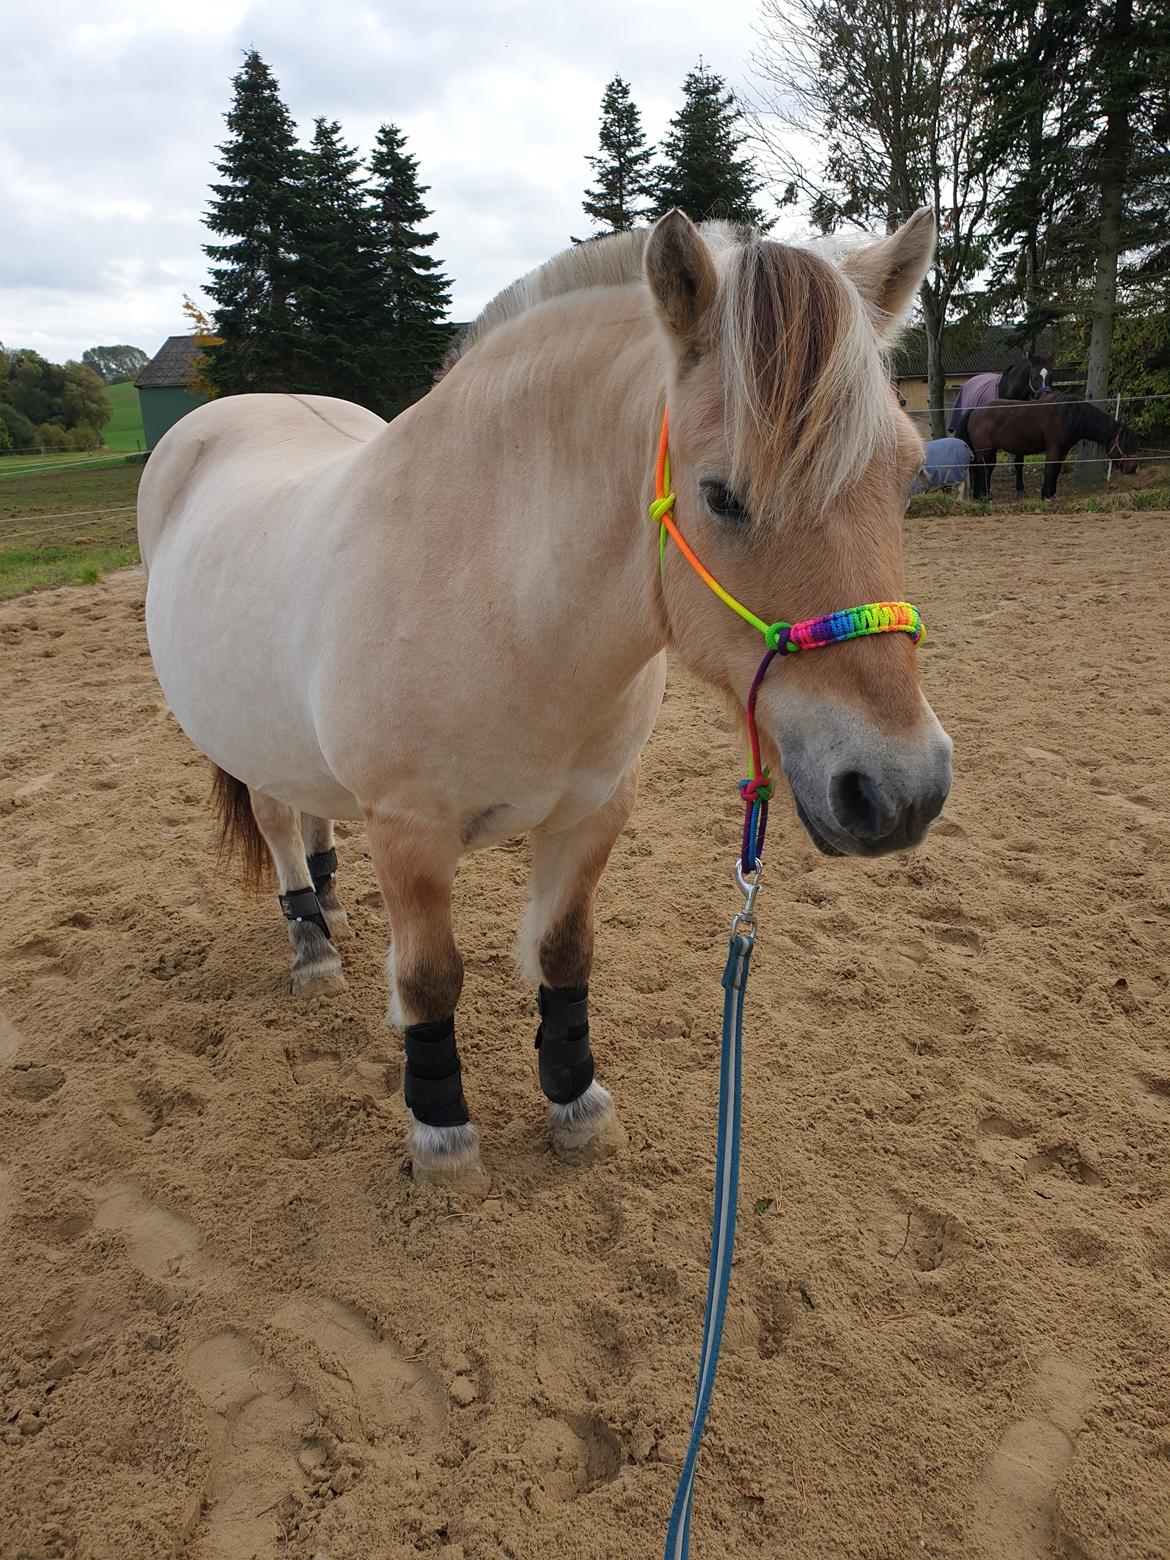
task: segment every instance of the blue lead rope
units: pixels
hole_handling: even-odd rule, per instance
[[[692,1493],[698,1452],[714,1386],[730,1285],[739,1179],[743,1008],[754,935],[750,930],[733,932],[722,982],[725,992],[720,1069],[719,1111],[715,1175],[713,1225],[706,1305],[695,1406],[688,1448],[672,1510],[665,1548],[665,1560],[685,1560],[689,1553]]]

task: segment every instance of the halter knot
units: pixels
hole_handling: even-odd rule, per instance
[[[799,648],[791,639],[792,624],[784,621],[777,621],[766,628],[764,635],[764,639],[768,649],[782,654],[788,651],[793,651]]]
[[[746,778],[740,781],[738,787],[741,794],[749,804],[758,802],[767,804],[772,799],[774,792],[774,785],[769,772],[765,770],[762,775],[754,778]]]

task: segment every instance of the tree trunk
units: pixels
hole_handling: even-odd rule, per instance
[[[1108,395],[1111,346],[1114,323],[1119,259],[1122,251],[1125,186],[1131,139],[1130,114],[1132,90],[1119,86],[1109,94],[1099,178],[1099,218],[1090,340],[1086,368],[1085,399],[1104,402]],[[1123,79],[1128,74],[1130,37],[1132,30],[1132,0],[1117,0],[1110,30],[1108,69]],[[1086,450],[1089,458],[1078,460],[1077,481],[1080,487],[1097,482],[1105,468],[1099,463],[1103,452],[1099,446],[1082,444],[1077,455]]]
[[[929,412],[931,438],[941,438],[946,436],[945,373],[942,351],[942,332],[945,316],[935,305],[935,300],[927,295],[924,288],[922,296],[924,329],[927,352],[927,401]]]

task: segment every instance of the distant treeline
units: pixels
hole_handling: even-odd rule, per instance
[[[111,408],[100,376],[85,364],[71,361],[63,365],[52,364],[30,349],[8,351],[0,346],[0,452],[38,448],[49,450],[84,450],[98,447],[101,430],[110,418]]]

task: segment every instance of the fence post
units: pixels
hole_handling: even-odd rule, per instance
[[[1111,484],[1113,461],[1111,456],[1107,462],[1105,478],[1107,484]],[[1121,397],[1120,392],[1117,393],[1115,407],[1115,421],[1120,422],[1120,407]]]

